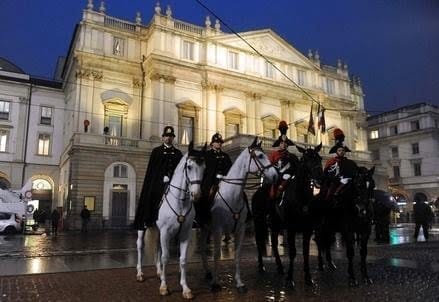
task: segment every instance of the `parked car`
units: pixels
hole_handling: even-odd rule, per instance
[[[22,221],[19,215],[14,213],[6,212],[0,212],[0,232],[9,233],[11,233],[20,232],[22,228]]]

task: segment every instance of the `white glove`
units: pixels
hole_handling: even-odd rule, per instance
[[[345,185],[348,183],[351,178],[345,178],[341,177],[340,182]]]
[[[284,180],[289,180],[291,177],[291,175],[286,173],[285,174],[284,173],[282,177],[283,179]]]
[[[217,174],[216,177],[218,179],[223,179],[224,176],[220,174]]]
[[[163,183],[168,183],[170,180],[168,176],[164,176],[163,179]]]

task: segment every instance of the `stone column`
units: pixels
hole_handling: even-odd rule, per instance
[[[261,99],[261,95],[255,94],[254,96],[255,124],[255,134],[259,136],[262,136],[263,134],[263,125],[262,125],[260,105]]]
[[[255,125],[256,118],[255,115],[255,108],[254,93],[248,92],[245,93],[246,111],[246,119],[247,129],[246,134],[254,135],[256,134]]]
[[[217,100],[215,88],[213,85],[209,84],[208,83],[206,92],[207,96],[206,117],[206,127],[205,131],[206,135],[206,141],[210,141],[210,137],[214,134],[217,129]]]
[[[223,110],[222,97],[222,95],[223,87],[219,86],[220,85],[215,85],[216,105],[215,111],[216,117],[216,131],[218,131],[224,135],[225,131],[225,126]]]

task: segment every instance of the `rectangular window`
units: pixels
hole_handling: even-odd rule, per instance
[[[236,71],[239,67],[238,66],[238,53],[230,51],[229,53],[228,60],[228,67],[231,69],[235,69]]]
[[[180,136],[181,134],[180,143],[186,145],[187,145],[192,141],[194,140],[194,118],[192,117],[182,116],[180,121],[181,121],[181,128]]]
[[[398,134],[398,130],[397,125],[393,125],[395,126],[391,126],[389,129],[390,131],[390,135],[394,135]]]
[[[375,160],[380,160],[380,155],[379,150],[375,149],[377,150],[373,150],[371,151],[372,153],[372,159]]]
[[[41,111],[40,124],[49,125],[51,125],[52,121],[52,108],[50,107],[43,107],[45,106],[41,107]]]
[[[126,165],[122,165],[118,164],[120,165],[115,165],[113,169],[113,177],[118,178],[127,178],[127,167]]]
[[[0,119],[5,120],[9,120],[10,106],[10,102],[8,101],[0,101]]]
[[[298,83],[296,84],[303,86],[304,86],[306,81],[305,80],[305,71],[301,70],[298,70],[297,73],[298,81],[297,79]]]
[[[6,152],[7,150],[8,137],[9,133],[7,130],[0,130],[0,152]]]
[[[418,120],[414,121],[412,121],[411,124],[411,130],[413,131],[418,130],[420,129],[420,125]]]
[[[226,137],[230,137],[239,134],[239,124],[229,123],[227,123],[226,126]]]
[[[391,152],[392,158],[398,158],[399,156],[399,152],[398,147],[391,147]]]
[[[419,154],[419,145],[418,143],[414,143],[413,145],[412,143],[412,154]]]
[[[414,163],[413,166],[414,172],[414,176],[421,176],[421,164],[419,163]]]
[[[333,95],[335,92],[335,83],[333,79],[327,79],[326,83],[327,85],[327,93],[331,95]]]
[[[265,76],[268,78],[274,78],[274,68],[272,64],[266,61],[265,62]]]
[[[194,43],[189,41],[183,41],[182,50],[182,55],[183,59],[192,60],[194,60]]]
[[[122,38],[114,37],[113,44],[113,54],[117,56],[123,56],[124,54],[124,48],[125,40]]]
[[[378,139],[379,137],[379,131],[377,130],[372,130],[370,133],[370,139]]]
[[[49,155],[50,149],[50,135],[48,134],[39,134],[38,143],[38,155]]]
[[[398,166],[393,166],[393,174],[395,178],[401,177],[400,176],[400,167]]]

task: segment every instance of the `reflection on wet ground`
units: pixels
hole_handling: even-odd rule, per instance
[[[89,234],[71,233],[61,234],[57,237],[47,236],[32,236],[26,235],[0,236],[0,260],[1,266],[0,275],[12,275],[59,272],[131,267],[135,267],[137,260],[136,240],[137,234],[131,231],[114,231],[113,232],[87,233]],[[418,239],[419,243],[408,248],[406,244],[413,242],[414,224],[405,224],[391,228],[389,244],[377,244],[371,239],[369,243],[369,261],[392,266],[410,268],[421,267],[433,272],[438,272],[439,266],[436,253],[422,247],[424,239],[421,234]],[[154,238],[151,232],[147,232],[145,239],[146,247],[144,251],[144,265],[153,265],[155,260]],[[256,250],[253,234],[248,234],[243,245],[243,258],[256,259]],[[191,263],[200,262],[200,254],[198,248],[199,231],[195,231],[193,235],[192,243],[189,248],[188,258]],[[233,242],[227,244],[223,242],[221,254],[223,260],[234,259],[234,246]],[[345,259],[345,250],[339,236],[334,249],[334,259]],[[174,241],[171,250],[171,263],[176,263],[178,252]],[[269,244],[267,246],[267,257],[263,258],[266,263],[274,265]],[[287,249],[280,236],[279,253],[285,257]],[[431,230],[432,240],[439,240],[439,228],[435,227]],[[317,248],[313,240],[310,249],[313,262],[317,254]],[[417,253],[425,263],[411,260],[411,253]],[[301,238],[299,235],[296,242],[299,256],[301,252]]]

